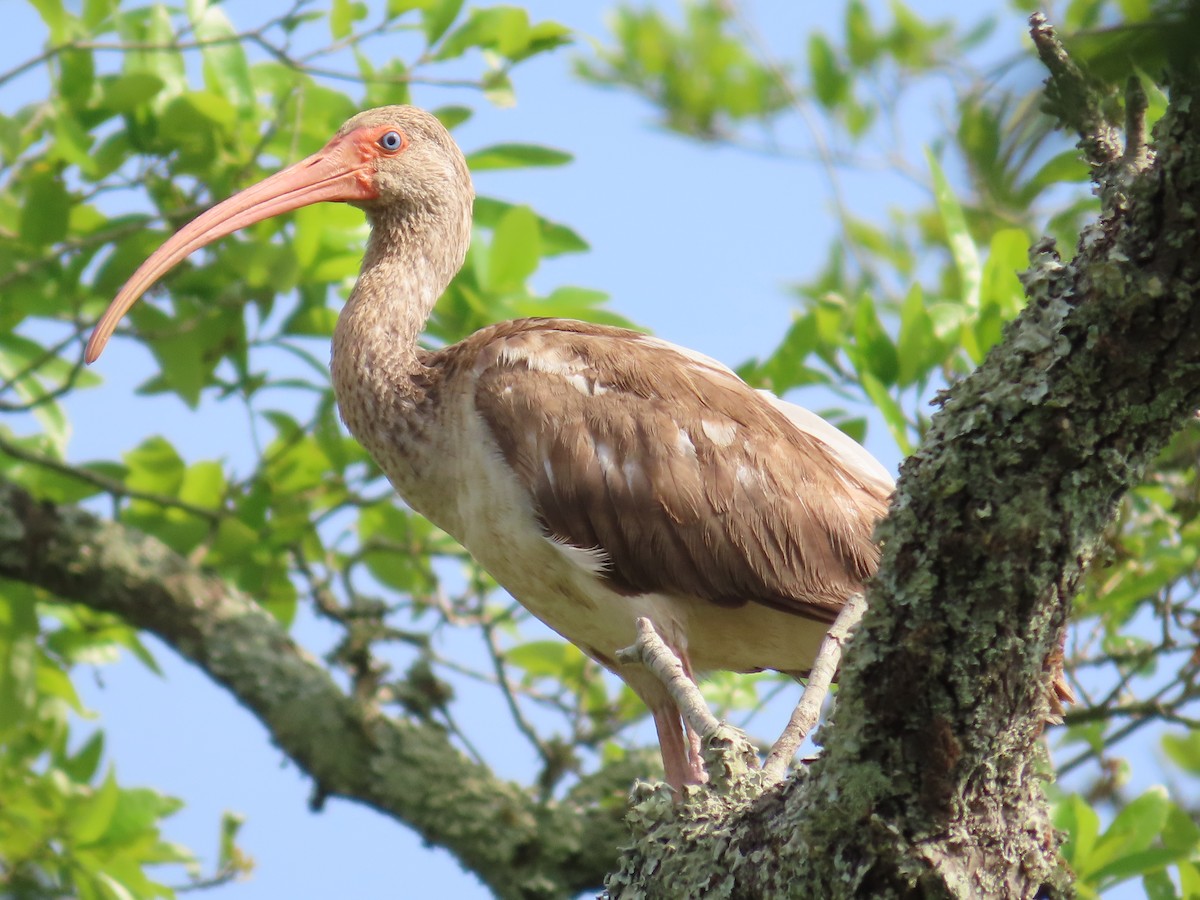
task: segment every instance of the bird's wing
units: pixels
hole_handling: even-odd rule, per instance
[[[885,511],[892,484],[886,472],[862,448],[811,413],[795,414],[774,398],[751,389],[730,370],[711,359],[631,331],[562,320],[523,320],[489,329],[470,356],[476,378],[475,404],[504,457],[527,492],[547,537],[593,553],[601,579],[623,593],[665,592],[731,606],[753,601],[799,614],[832,620],[848,594],[859,589],[878,563],[871,530]]]

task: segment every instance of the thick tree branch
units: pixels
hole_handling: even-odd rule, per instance
[[[1092,160],[1105,204],[1103,217],[1082,234],[1074,260],[1064,265],[1048,241],[1035,246],[1024,280],[1029,304],[978,370],[947,393],[920,450],[904,464],[891,514],[881,528],[884,553],[852,651],[844,663],[835,721],[821,733],[826,750],[808,772],[750,803],[725,811],[708,832],[692,810],[651,825],[609,884],[613,897],[698,896],[719,886],[735,896],[890,897],[1057,897],[1071,892],[1041,791],[1038,745],[1058,643],[1080,576],[1121,494],[1137,483],[1151,460],[1200,404],[1200,122],[1200,79],[1192,72],[1176,72],[1168,111],[1156,127],[1154,157],[1135,152],[1139,166],[1125,166],[1110,122],[1096,102],[1080,109],[1081,146]],[[1052,62],[1053,81],[1071,77],[1069,69]],[[751,848],[764,864],[744,865]]]
[[[503,898],[538,898],[571,895],[598,885],[614,862],[616,845],[626,834],[611,806],[594,804],[595,784],[581,786],[581,801],[537,804],[519,786],[500,780],[458,751],[439,728],[387,717],[345,695],[322,666],[292,641],[279,624],[257,604],[216,578],[199,571],[160,542],[79,509],[37,501],[22,489],[0,480],[0,576],[35,585],[59,597],[117,615],[129,624],[156,634],[217,681],[262,721],[279,747],[315,779],[318,795],[341,797],[366,804],[416,830],[427,841],[447,848]],[[629,781],[615,778],[612,791],[622,792]]]

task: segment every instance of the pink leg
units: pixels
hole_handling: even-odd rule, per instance
[[[688,749],[684,744],[680,716],[672,702],[665,705],[656,705],[651,711],[656,728],[667,782],[677,795],[681,792],[682,785],[690,783],[699,783],[694,774]]]
[[[659,740],[666,780],[678,795],[684,784],[705,784],[708,779],[701,755],[701,738],[682,718],[674,700],[656,678],[653,700],[649,701]],[[672,648],[681,662],[688,679],[696,682],[687,656]]]
[[[690,723],[683,721],[688,741],[688,758],[691,777],[690,783],[702,784],[707,783],[708,778],[701,754],[701,739],[699,734],[695,732]],[[697,683],[689,659],[685,653],[677,653],[686,674],[693,684]]]
[[[602,662],[619,675],[643,700],[651,712],[658,736],[666,780],[678,797],[684,784],[702,784],[708,781],[700,751],[701,743],[699,735],[683,722],[678,706],[665,685],[656,674],[639,662],[622,666],[601,658]],[[694,683],[695,678],[686,654],[667,644],[680,662],[687,678]]]

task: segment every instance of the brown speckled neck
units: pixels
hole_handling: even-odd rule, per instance
[[[418,414],[431,382],[418,341],[432,308],[462,263],[470,240],[472,189],[464,164],[457,187],[434,199],[365,206],[372,229],[358,281],[338,319],[332,344],[331,373],[341,415],[350,431],[378,458],[379,426],[386,421],[393,440],[399,432],[420,431],[421,422],[409,421],[404,428],[396,419],[410,419]]]

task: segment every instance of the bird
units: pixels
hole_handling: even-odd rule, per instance
[[[347,429],[369,452],[406,504],[452,536],[528,611],[628,684],[648,707],[657,731],[666,780],[675,792],[706,779],[699,743],[661,681],[639,664],[618,660],[617,651],[635,641],[637,619],[647,617],[693,679],[709,670],[808,672],[825,633],[849,596],[862,590],[880,561],[873,528],[886,511],[895,483],[886,468],[853,439],[814,413],[750,386],[726,366],[706,356],[634,330],[556,318],[527,318],[490,325],[453,345],[427,350],[419,340],[433,307],[464,261],[472,231],[473,184],[463,153],[437,117],[414,106],[388,106],[358,113],[321,150],[215,205],[176,232],[136,270],[98,321],[84,353],[87,363],[96,361],[126,312],[145,291],[192,252],[247,225],[317,202],[344,202],[363,209],[370,226],[361,272],[334,326],[330,367],[337,407]]]

